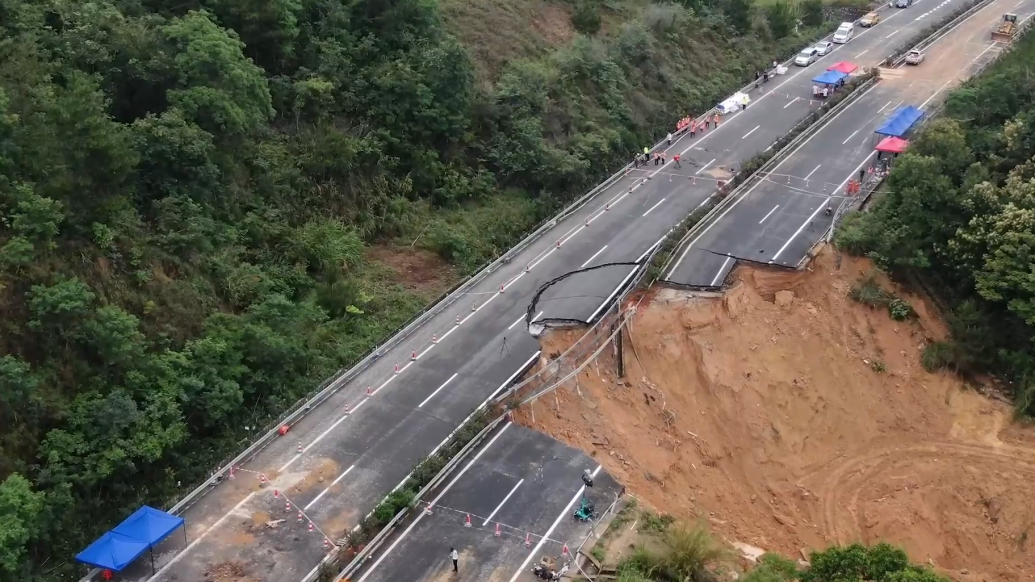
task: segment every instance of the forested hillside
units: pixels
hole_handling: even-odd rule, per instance
[[[798,48],[823,24],[820,0],[755,7],[747,0],[687,0],[686,4],[580,0],[577,4],[517,4],[451,0],[444,15],[435,0],[187,0],[4,0],[0,10],[0,580],[55,580],[80,572],[70,560],[87,542],[143,502],[164,506],[252,437],[257,429],[340,367],[350,364],[464,274],[503,251],[538,221],[613,170],[682,114],[701,112],[747,79],[759,65]],[[501,41],[495,47],[485,36],[495,28]]]
[[[950,340],[929,345],[924,354],[924,366],[930,369],[947,368],[969,375],[993,374],[1008,382],[1019,413],[1035,414],[1035,195],[1035,80],[1031,64],[1035,58],[1035,36],[1028,34],[992,68],[948,95],[943,116],[930,122],[911,143],[909,150],[895,162],[887,184],[888,191],[878,199],[870,213],[848,217],[836,242],[851,253],[867,254],[893,275],[930,291],[949,311]]]

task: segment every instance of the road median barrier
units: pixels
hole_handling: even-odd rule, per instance
[[[716,191],[706,203],[692,213],[674,229],[672,234],[681,233],[679,237],[671,236],[665,239],[649,268],[652,275],[644,280],[652,280],[648,287],[657,279],[674,286],[680,283],[665,280],[662,275],[673,267],[672,261],[678,256],[677,252],[688,244],[700,233],[701,229],[712,223],[737,200],[767,175],[769,170],[779,163],[803,141],[821,129],[839,112],[864,94],[878,82],[880,68],[887,66],[900,66],[911,49],[926,47],[996,0],[976,0],[961,7],[938,22],[914,36],[914,40],[847,84],[846,90],[834,95],[831,99],[806,117],[788,132],[779,138],[765,151],[743,162],[740,169],[731,181]]]

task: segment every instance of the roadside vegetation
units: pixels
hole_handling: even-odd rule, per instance
[[[0,474],[0,580],[58,580],[79,572],[71,556],[141,503],[167,506],[286,408],[340,368],[352,364],[465,274],[504,251],[542,219],[617,168],[685,113],[698,114],[739,86],[775,57],[789,55],[819,34],[832,10],[816,0],[755,6],[750,0],[663,2],[544,2],[525,6],[476,0],[398,0],[387,3],[310,0],[158,2],[154,0],[13,0],[0,4]]]
[[[620,548],[625,556],[617,561],[617,582],[714,582],[737,579],[747,582],[947,582],[945,578],[928,569],[910,564],[908,557],[902,549],[883,543],[868,547],[860,544],[833,547],[810,554],[808,563],[796,562],[776,553],[766,553],[744,574],[734,575],[738,558],[736,552],[715,539],[704,522],[688,524],[656,515],[649,511],[642,511],[637,522],[640,535],[630,548]],[[608,562],[606,557],[594,547],[594,554],[600,562]],[[610,538],[606,535],[602,539],[606,544]],[[627,519],[622,519],[621,526],[627,525]]]
[[[1035,80],[1031,75],[1030,61],[1035,57],[1035,36],[1026,33],[993,67],[949,94],[942,115],[925,126],[911,141],[910,149],[896,160],[884,191],[869,212],[848,216],[837,234],[836,245],[851,253],[868,256],[898,281],[928,293],[946,312],[951,338],[927,346],[922,361],[927,370],[949,369],[967,376],[991,374],[1004,380],[1012,393],[1018,414],[1035,414],[1035,346],[1032,341],[1035,318],[1035,144]],[[894,312],[891,298],[886,305]]]

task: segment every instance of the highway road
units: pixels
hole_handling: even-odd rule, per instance
[[[880,139],[874,132],[900,106],[913,105],[923,109],[997,56],[1005,45],[990,41],[990,32],[1005,12],[1018,12],[1021,20],[1030,16],[1035,4],[1032,0],[1000,0],[989,5],[926,48],[927,57],[921,65],[881,71],[881,82],[858,99],[848,105],[774,167],[768,177],[751,188],[677,253],[677,259],[662,276],[666,282],[698,287],[721,286],[737,259],[793,267],[798,265],[829,228],[832,218],[822,210],[829,205],[835,208],[843,201],[845,182],[865,171],[876,161],[874,148]]]
[[[392,539],[354,579],[360,582],[421,582],[439,580],[452,569],[447,555],[451,546],[461,555],[458,575],[449,579],[474,582],[518,580],[543,555],[561,557],[565,546],[573,553],[590,531],[591,524],[573,519],[571,514],[578,508],[584,493],[601,514],[616,498],[621,488],[591,457],[531,429],[506,422],[487,442],[474,458],[463,466],[445,489],[434,497],[432,514],[419,514],[417,520]],[[581,476],[586,469],[595,475],[592,489],[584,488]]]
[[[840,59],[871,65],[966,0],[921,0],[909,9],[888,12],[881,25],[859,32],[855,39],[806,69],[792,67],[788,74],[770,82],[746,110],[726,116],[717,129],[677,141],[669,151],[683,151],[682,168],[668,165],[634,172],[565,220],[436,316],[294,425],[290,434],[271,443],[236,472],[236,480],[223,482],[185,511],[189,543],[160,548],[154,580],[196,582],[222,563],[235,562],[255,581],[298,581],[315,569],[325,553],[320,532],[334,540],[350,528],[473,413],[538,358],[538,342],[527,333],[523,318],[533,292],[546,282],[582,266],[632,261],[645,255],[677,222],[706,201],[729,167],[765,149],[809,112],[810,78]],[[553,295],[543,302],[541,318],[594,319],[632,274],[632,266],[597,269],[592,276],[574,276],[550,289]],[[288,519],[277,530],[263,527],[267,519]],[[269,476],[271,486],[259,489],[258,474]],[[302,525],[294,518],[299,507],[305,512]],[[286,494],[293,509],[286,510],[282,495]],[[310,519],[316,531],[306,532]]]

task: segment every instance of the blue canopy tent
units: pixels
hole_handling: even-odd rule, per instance
[[[150,544],[122,535],[113,533],[109,531],[104,534],[75,557],[77,561],[93,566],[114,571],[120,571],[132,562],[145,551],[149,549]]]
[[[897,109],[884,124],[877,129],[875,133],[883,136],[902,137],[909,132],[912,128],[925,114],[923,111],[913,106],[908,106]]]
[[[183,526],[184,519],[147,506],[143,506],[76,556],[77,561],[90,565],[119,572],[147,550],[151,550],[152,571],[154,567],[153,548],[175,530]],[[184,541],[186,544],[186,531],[184,527]]]
[[[838,83],[847,77],[848,77],[848,74],[835,70],[829,70],[813,78],[813,82],[822,84],[833,85]]]

